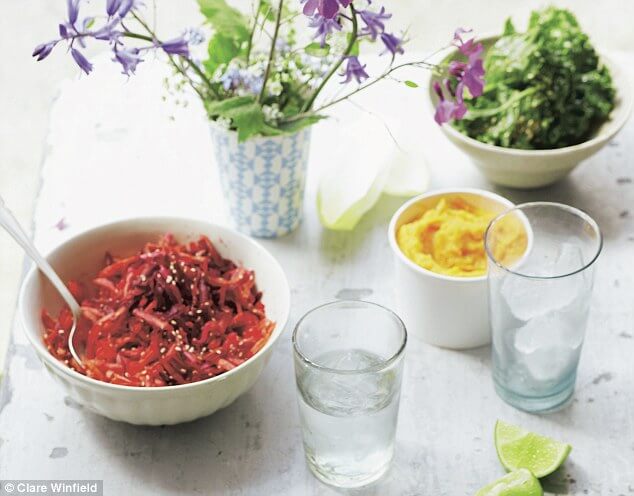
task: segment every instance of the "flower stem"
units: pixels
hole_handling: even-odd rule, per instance
[[[187,63],[187,64],[200,78],[215,97],[219,98],[220,96],[216,88],[214,88],[211,82],[197,64],[188,57],[181,55],[178,56]],[[130,37],[149,41],[160,44],[160,42],[151,28],[133,11],[132,12],[133,16],[146,31],[150,36],[146,36],[126,31],[123,35]],[[172,56],[168,54],[169,61],[177,71],[186,78],[192,88],[204,99],[197,87],[195,83],[183,68],[176,64]]]
[[[258,96],[258,102],[261,102],[264,97],[265,93],[266,85],[270,72],[274,57],[277,39],[281,22],[282,15],[283,1],[285,0],[280,0],[279,3],[274,32],[272,37],[271,46],[269,54],[268,61],[263,79],[262,86],[260,93]]]
[[[250,34],[247,47],[246,58],[246,65],[248,66],[252,49],[254,38],[256,28],[257,30],[259,16],[262,5],[262,0],[259,0],[256,9],[254,16],[253,26]]]
[[[288,118],[283,121],[285,123],[293,122],[312,115],[318,114],[324,110],[347,99],[386,78],[399,69],[410,66],[417,67],[423,67],[432,70],[438,69],[436,65],[429,63],[425,60],[400,64],[396,66],[391,66],[381,75],[375,79],[364,85],[363,85],[341,97],[331,101],[312,111],[307,110]]]
[[[306,112],[310,110],[319,94],[326,85],[328,81],[336,72],[341,65],[351,52],[357,40],[358,27],[357,14],[353,4],[350,4],[351,14],[352,30],[350,34],[350,39],[346,48],[339,59],[335,63],[324,77],[320,84],[306,102],[302,108],[302,112]]]

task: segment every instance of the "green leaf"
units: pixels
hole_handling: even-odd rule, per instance
[[[250,29],[247,20],[240,11],[231,7],[223,0],[198,0],[200,11],[205,17],[208,23],[217,31],[228,37],[243,41],[247,40],[250,33]]]
[[[353,56],[358,56],[360,52],[360,43],[358,39],[357,39],[352,46],[352,47],[349,54]],[[351,32],[348,35],[348,40],[350,40],[351,36]]]
[[[238,134],[238,140],[242,142],[251,137],[256,135],[271,136],[278,135],[283,132],[265,123],[265,117],[261,106],[256,100],[254,96],[239,96],[219,101],[207,102],[206,106],[209,117],[220,117],[231,119],[232,125],[236,130]]]
[[[416,82],[409,80],[407,80],[403,82],[405,85],[411,88],[418,88],[419,86]]]
[[[326,118],[326,116],[316,115],[309,115],[309,116],[286,123],[284,123],[278,126],[279,130],[285,133],[291,134],[299,131],[302,129],[313,125],[321,120]]]
[[[220,64],[227,63],[241,54],[241,46],[250,38],[250,28],[247,20],[242,13],[231,7],[223,0],[198,0],[200,10],[215,32],[208,45],[209,58],[204,63],[205,69],[210,76]]]
[[[272,4],[270,0],[260,0],[259,9],[259,15],[267,21],[273,22],[276,18],[276,11]]]
[[[330,52],[330,45],[326,44],[322,47],[320,43],[316,42],[312,42],[304,48],[306,54],[316,57],[323,57],[327,56]]]
[[[256,101],[254,96],[236,96],[228,99],[217,101],[212,101],[206,102],[206,107],[209,114],[212,117],[220,116],[227,117],[226,113],[242,106],[248,105]]]
[[[218,32],[211,39],[208,46],[208,59],[203,63],[209,75],[213,74],[218,66],[224,64],[228,63],[240,54],[241,50],[240,44],[236,40]]]
[[[503,36],[509,36],[515,34],[516,32],[514,25],[511,18],[509,16],[505,22],[503,34]]]

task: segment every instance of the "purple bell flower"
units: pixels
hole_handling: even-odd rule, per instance
[[[138,48],[124,49],[114,47],[114,58],[113,60],[120,63],[123,69],[123,73],[129,76],[135,73],[137,65],[142,61],[140,54],[141,52]]]
[[[183,37],[180,37],[164,42],[159,45],[165,53],[172,55],[176,55],[189,56],[189,48],[187,40]]]
[[[68,18],[71,25],[74,25],[78,18],[79,10],[79,6],[80,0],[67,0],[67,4]]]
[[[380,11],[375,13],[368,10],[359,11],[358,13],[365,26],[362,30],[361,34],[369,35],[372,41],[375,41],[380,34],[384,32],[385,28],[383,21],[388,20],[392,17],[392,14],[386,14],[383,6]]]
[[[317,29],[313,38],[320,38],[320,46],[324,47],[326,43],[326,37],[335,31],[341,31],[342,27],[337,19],[330,19],[322,16],[316,13],[310,20],[309,27]]]
[[[390,33],[383,33],[380,35],[381,41],[385,44],[386,50],[382,53],[390,52],[393,56],[397,54],[403,54],[404,50],[402,46],[403,40]]]
[[[347,65],[342,75],[345,79],[341,83],[344,84],[351,82],[354,78],[359,84],[370,77],[365,70],[366,65],[362,65],[359,60],[357,56],[346,56]]]
[[[33,52],[32,56],[37,58],[37,61],[40,61],[46,58],[51,52],[57,43],[57,41],[53,41],[41,44],[36,47]]]
[[[71,54],[73,58],[79,67],[87,74],[91,73],[93,66],[84,56],[81,52],[74,48],[71,48]]]
[[[329,19],[333,19],[339,11],[340,6],[346,9],[352,2],[352,0],[302,0],[302,3],[305,3],[303,10],[303,13],[308,16],[313,16],[317,12],[322,16]]]

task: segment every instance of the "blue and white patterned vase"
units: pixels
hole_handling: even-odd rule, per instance
[[[214,153],[226,201],[232,217],[239,230],[256,237],[273,238],[285,235],[296,229],[302,219],[303,200],[310,144],[310,127],[291,135],[253,138],[241,143],[238,141],[236,132],[224,129],[212,121],[210,127]]]

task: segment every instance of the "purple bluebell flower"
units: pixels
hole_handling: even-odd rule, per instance
[[[58,42],[59,41],[55,40],[50,42],[41,44],[36,47],[33,52],[32,56],[37,58],[37,61],[40,61],[47,57]]]
[[[344,71],[341,75],[345,78],[342,84],[348,83],[355,79],[359,84],[370,77],[365,70],[366,65],[362,65],[359,60],[357,56],[347,56],[346,59],[347,63],[346,67]]]
[[[121,6],[122,0],[107,0],[106,5],[106,12],[110,17],[118,13],[119,9]]]
[[[123,33],[118,29],[121,19],[116,17],[107,22],[105,25],[89,34],[95,39],[105,41],[115,41]]]
[[[141,50],[137,48],[132,48],[128,49],[124,48],[119,48],[115,46],[114,51],[114,58],[113,60],[120,63],[123,69],[123,73],[129,76],[135,73],[137,65],[142,61],[140,54]]]
[[[177,38],[160,43],[160,47],[167,53],[171,55],[189,56],[189,49],[187,40],[182,36]]]
[[[484,49],[482,43],[476,43],[474,38],[471,38],[465,41],[463,35],[472,31],[471,29],[459,28],[454,32],[453,44],[458,48],[459,52],[468,58],[472,62],[481,57]]]
[[[67,0],[67,4],[68,18],[71,25],[74,25],[77,20],[79,12],[79,6],[80,0]]]
[[[302,0],[302,3],[305,3],[303,10],[304,14],[312,17],[316,12],[325,18],[332,19],[336,16],[339,11],[340,6],[346,9],[352,2],[352,0]]]
[[[361,19],[365,25],[361,32],[361,34],[369,35],[372,41],[375,41],[380,34],[384,32],[385,28],[383,21],[390,19],[393,14],[386,14],[383,6],[379,12],[374,12],[367,10],[363,10],[358,12]]]
[[[383,32],[380,36],[381,40],[387,49],[382,53],[390,52],[394,56],[397,54],[403,54],[404,50],[402,46],[403,40],[399,38],[392,34]]]
[[[91,73],[93,66],[84,56],[81,52],[74,48],[71,48],[71,54],[73,58],[79,67],[87,74]]]
[[[472,96],[476,97],[482,95],[484,84],[484,73],[485,73],[482,59],[477,59],[472,62],[467,63],[455,60],[450,62],[448,68],[448,73],[458,81],[463,83],[469,90]]]
[[[485,72],[484,70],[482,57],[483,53],[483,47],[481,43],[476,43],[473,38],[466,40],[463,39],[463,35],[471,31],[463,28],[460,28],[455,31],[453,43],[461,54],[467,58],[467,62],[456,60],[450,62],[448,66],[448,73],[450,77],[456,80],[458,84],[462,83],[462,86],[467,88],[472,96],[475,97],[481,96],[485,85],[484,76]]]
[[[143,6],[144,4],[142,0],[121,0],[121,4],[118,11],[118,15],[123,19],[131,10],[139,8]]]
[[[467,111],[467,110],[462,97],[464,89],[462,85],[464,83],[459,83],[453,93],[455,93],[455,100],[446,99],[442,88],[439,82],[435,81],[433,85],[433,89],[439,98],[439,102],[436,107],[434,118],[437,123],[441,125],[454,119],[459,119],[463,118]],[[447,80],[445,84],[450,95],[452,94],[451,88],[449,83]]]
[[[326,43],[326,39],[329,35],[335,31],[341,31],[342,27],[337,19],[330,19],[320,15],[321,14],[315,14],[311,19],[309,23],[309,27],[317,29],[313,38],[320,38],[320,46],[324,47]]]
[[[70,36],[67,26],[64,24],[59,24],[59,34],[62,39],[68,39]]]
[[[140,7],[142,4],[142,0],[107,0],[106,7],[106,12],[110,18],[111,17],[117,14],[120,18],[124,18],[128,14],[130,10]]]

